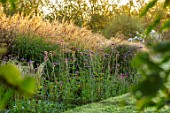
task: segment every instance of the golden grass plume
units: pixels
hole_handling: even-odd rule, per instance
[[[74,46],[83,49],[90,49],[94,51],[97,51],[104,47],[106,47],[112,44],[112,43],[119,44],[125,43],[129,44],[130,43],[124,40],[123,42],[122,40],[117,38],[113,38],[109,40],[107,39],[103,36],[99,34],[95,34],[85,28],[80,28],[71,23],[60,23],[57,21],[51,22],[45,21],[41,18],[43,17],[35,16],[31,17],[29,16],[25,16],[25,17],[19,14],[15,14],[15,15],[11,17],[7,17],[4,13],[0,13],[0,29],[9,30],[7,31],[12,31],[18,34],[34,34],[43,37],[45,41],[50,42],[55,44],[59,44],[64,43],[64,45],[69,46]]]

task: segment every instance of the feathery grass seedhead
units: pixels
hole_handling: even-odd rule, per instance
[[[32,34],[40,36],[44,38],[46,40],[44,41],[50,42],[54,44],[61,44],[61,39],[62,41],[62,45],[65,46],[69,47],[70,45],[73,46],[77,47],[81,49],[90,49],[96,52],[97,51],[98,51],[102,48],[109,46],[111,43],[115,43],[118,40],[121,42],[123,40],[118,39],[114,39],[109,40],[107,39],[103,36],[99,34],[95,34],[85,28],[80,28],[76,26],[72,23],[71,24],[67,23],[60,23],[57,21],[55,21],[51,23],[47,21],[43,21],[42,17],[38,16],[34,16],[32,17],[28,16],[24,16],[17,14],[11,17],[7,17],[5,14],[1,13],[0,16],[0,31],[4,29],[6,30],[10,33],[6,33],[9,34]],[[12,36],[6,35],[7,38],[9,36],[10,39],[13,39],[14,36]],[[11,33],[8,31],[13,31],[12,33]],[[126,42],[129,44],[127,41]]]

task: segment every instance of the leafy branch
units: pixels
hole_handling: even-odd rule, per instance
[[[133,91],[132,91],[135,96],[137,100],[137,105],[140,111],[147,107],[152,106],[156,107],[158,110],[166,105],[170,104],[170,90],[167,84],[170,82],[169,80],[170,70],[170,41],[166,41],[168,42],[163,42],[148,46],[149,50],[149,52],[144,52],[137,55],[134,59],[132,63],[134,67],[138,68],[140,71],[141,75],[143,75],[143,78],[139,84],[133,88]],[[151,25],[149,25],[148,29],[147,27],[146,34],[149,34],[151,30],[157,26],[160,22],[161,20],[161,16],[157,16]],[[144,9],[141,14],[140,16],[144,16],[149,10],[151,8],[159,1],[157,0],[152,0]],[[166,30],[170,28],[170,19],[167,19],[163,24],[160,29],[160,31]],[[163,8],[165,9],[169,7],[170,5],[170,0],[165,0],[164,3]]]

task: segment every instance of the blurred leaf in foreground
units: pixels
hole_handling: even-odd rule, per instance
[[[0,97],[0,109],[4,109],[8,102],[12,97],[14,95],[14,91],[15,92],[21,93],[25,95],[29,95],[34,94],[36,86],[36,83],[34,78],[30,77],[26,77],[22,78],[21,75],[21,73],[17,67],[13,64],[7,63],[8,64],[1,65],[0,68],[0,92],[1,90]]]

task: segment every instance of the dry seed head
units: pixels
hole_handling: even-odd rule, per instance
[[[5,14],[0,14],[1,15],[0,18],[0,28],[3,28],[8,30],[12,30],[16,32],[17,33],[25,34],[30,33],[34,33],[32,34],[38,35],[45,38],[46,41],[52,43],[57,44],[55,43],[60,43],[60,42],[63,38],[64,40],[67,44],[66,45],[72,44],[77,47],[79,47],[83,49],[91,49],[94,51],[99,51],[104,47],[110,46],[112,43],[117,44],[121,44],[125,42],[125,43],[129,44],[129,42],[118,39],[113,38],[109,40],[105,38],[101,35],[92,33],[91,31],[86,29],[87,28],[80,28],[76,26],[72,23],[71,24],[65,23],[60,23],[57,21],[50,23],[47,21],[43,21],[43,19],[39,16],[35,16],[31,18],[29,17],[31,16],[25,16],[25,17],[19,14],[17,14],[11,17],[12,18],[7,18]],[[124,36],[120,33],[119,32],[117,36]]]

